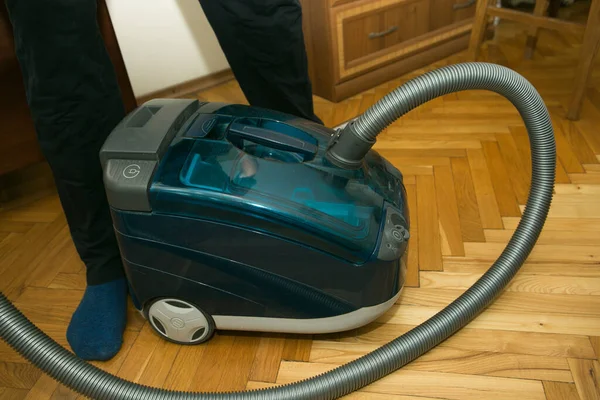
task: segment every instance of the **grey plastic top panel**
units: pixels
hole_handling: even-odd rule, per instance
[[[152,211],[148,196],[148,189],[156,168],[162,157],[177,133],[185,123],[202,104],[196,99],[156,99],[145,103],[127,116],[112,132],[101,149],[100,158],[104,173],[104,184],[109,204],[116,209],[145,212]]]
[[[147,102],[127,116],[112,132],[104,144],[100,152],[100,159],[104,168],[109,159],[150,160],[159,161],[174,137],[184,123],[202,104],[197,99],[156,99]]]

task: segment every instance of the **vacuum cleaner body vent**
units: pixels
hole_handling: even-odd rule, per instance
[[[338,168],[326,160],[325,153],[335,132],[316,123],[285,114],[246,106],[185,100],[157,99],[144,104],[122,121],[111,134],[100,153],[106,188],[122,257],[135,305],[148,316],[148,308],[158,299],[172,299],[194,305],[219,329],[312,333],[336,332],[355,328],[371,322],[390,308],[398,297],[404,282],[410,224],[402,174],[372,149],[360,167],[352,170]],[[162,320],[154,326],[161,332],[169,322]]]

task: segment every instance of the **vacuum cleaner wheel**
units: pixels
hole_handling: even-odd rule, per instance
[[[152,301],[147,308],[146,317],[150,323],[151,327],[162,337],[167,340],[178,344],[187,345],[199,344],[208,341],[214,335],[215,325],[213,319],[208,315],[196,306],[190,303],[179,299],[171,298],[160,298]]]

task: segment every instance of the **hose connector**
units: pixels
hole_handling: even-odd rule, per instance
[[[377,140],[367,140],[356,132],[354,120],[334,135],[330,143],[329,147],[325,156],[328,161],[337,166],[344,169],[358,169],[362,165],[364,157],[370,150]]]

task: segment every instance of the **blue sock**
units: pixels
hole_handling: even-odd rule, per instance
[[[128,288],[126,279],[120,279],[106,283],[97,285],[88,285],[81,301],[72,318],[67,331],[67,339],[72,349],[77,356],[88,361],[106,361],[115,356],[121,348],[123,335],[127,318],[127,300]]]

